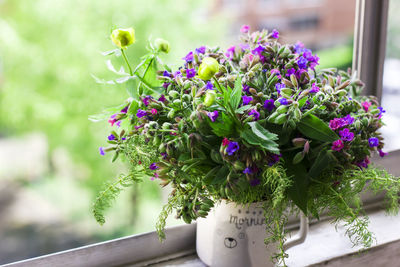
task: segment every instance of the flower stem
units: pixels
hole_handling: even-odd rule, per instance
[[[125,61],[127,65],[129,70],[130,76],[133,76],[133,73],[130,65],[125,53],[123,49],[121,47],[121,52]]]
[[[223,93],[222,89],[218,81],[215,77],[216,76],[213,76],[213,80],[215,81],[220,92]]]

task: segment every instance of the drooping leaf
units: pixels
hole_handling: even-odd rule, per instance
[[[270,141],[271,140],[273,141],[278,140],[278,136],[276,134],[272,133],[259,124],[257,121],[252,121],[254,122],[249,122],[248,124],[251,128],[253,132],[254,133],[260,138],[266,141]]]
[[[209,124],[213,131],[217,136],[223,137],[227,136],[231,134],[233,130],[233,122],[225,113],[221,112],[220,111],[220,115],[217,120],[218,121],[213,122],[210,120],[208,120]]]
[[[138,80],[136,79],[129,79],[126,84],[126,89],[130,97],[137,101],[140,101],[139,97],[138,86]]]
[[[303,134],[308,137],[319,141],[326,142],[332,142],[339,139],[339,138],[335,132],[330,129],[328,125],[317,117],[311,114],[309,114],[301,119],[297,126],[298,130]]]
[[[235,82],[234,90],[232,92],[230,96],[230,105],[232,106],[233,110],[236,110],[238,107],[241,100],[242,94],[242,84],[240,76],[239,75]]]
[[[243,106],[235,110],[237,111],[234,111],[238,114],[242,114],[252,106],[253,105],[246,105],[244,106]]]
[[[308,175],[312,178],[316,179],[326,168],[330,166],[330,164],[336,161],[338,161],[337,160],[331,151],[324,149],[319,152],[319,153],[308,173]]]
[[[265,150],[275,154],[279,154],[280,153],[278,144],[272,140],[266,140],[265,138],[261,138],[254,133],[251,129],[246,129],[240,133],[240,136],[248,143],[253,145],[257,145],[264,149]]]
[[[293,164],[291,158],[293,158],[293,153],[284,154],[284,158],[286,158],[285,163],[286,172],[288,176],[292,176],[292,183],[288,190],[288,195],[291,200],[307,215],[308,190],[309,184],[309,180],[307,172],[305,166],[302,164]]]

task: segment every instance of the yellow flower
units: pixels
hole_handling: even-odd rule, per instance
[[[215,59],[211,57],[207,57],[203,59],[201,64],[198,70],[198,77],[203,80],[210,80],[219,70],[219,64],[216,59]]]
[[[128,28],[124,29],[120,28],[121,29],[116,29],[112,31],[111,38],[114,44],[123,49],[126,49],[127,47],[135,42],[135,33],[133,28]]]

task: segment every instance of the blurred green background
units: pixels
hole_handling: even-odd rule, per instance
[[[109,129],[107,122],[93,123],[88,120],[88,116],[100,112],[104,108],[120,104],[127,96],[123,86],[98,85],[91,77],[91,73],[101,78],[110,79],[114,77],[107,69],[104,63],[105,59],[99,52],[114,49],[109,37],[112,27],[134,27],[136,31],[136,42],[127,52],[133,64],[144,54],[148,38],[162,37],[171,43],[171,53],[165,56],[165,61],[177,67],[184,55],[190,50],[204,44],[211,46],[219,45],[226,47],[230,41],[237,42],[230,29],[235,26],[234,36],[239,34],[240,25],[247,22],[245,18],[239,19],[218,11],[217,1],[171,0],[123,0],[105,1],[77,0],[0,0],[0,141],[4,142],[0,150],[9,158],[11,163],[0,162],[0,164],[24,163],[22,153],[31,151],[13,149],[3,150],[8,139],[17,142],[31,132],[41,133],[47,143],[45,164],[48,168],[35,177],[27,178],[23,175],[9,176],[0,168],[0,193],[12,190],[35,196],[38,201],[21,204],[34,213],[44,209],[40,203],[47,203],[54,214],[54,220],[62,230],[52,234],[35,227],[31,232],[33,239],[44,240],[63,238],[74,232],[74,238],[70,243],[58,246],[39,246],[27,254],[24,247],[0,247],[0,263],[26,258],[66,248],[146,231],[152,231],[161,207],[162,197],[157,182],[145,181],[135,189],[131,189],[122,194],[106,217],[107,221],[103,227],[97,225],[90,211],[91,203],[105,181],[115,178],[125,167],[119,163],[111,163],[111,156],[100,157],[97,147],[105,145]],[[345,33],[342,43],[323,47],[319,54],[322,68],[335,66],[345,69],[351,65],[352,51],[351,34]],[[0,228],[0,237],[14,238],[12,230],[22,230],[10,225],[16,221],[10,220]],[[0,197],[0,216],[6,216],[6,210],[1,208],[2,203]],[[31,223],[23,222],[18,227],[28,227]],[[42,227],[53,227],[45,222]]]

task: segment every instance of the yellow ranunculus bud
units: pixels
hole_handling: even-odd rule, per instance
[[[114,44],[123,49],[126,49],[127,47],[135,42],[135,33],[133,28],[128,28],[124,29],[120,28],[121,29],[116,29],[112,31],[111,38]]]
[[[198,77],[203,80],[210,80],[219,70],[219,64],[216,59],[215,59],[211,57],[207,57],[203,59],[201,64],[198,70]]]
[[[157,38],[154,42],[154,44],[157,50],[161,51],[165,53],[168,53],[170,50],[170,46],[169,42],[163,39],[159,38]]]

